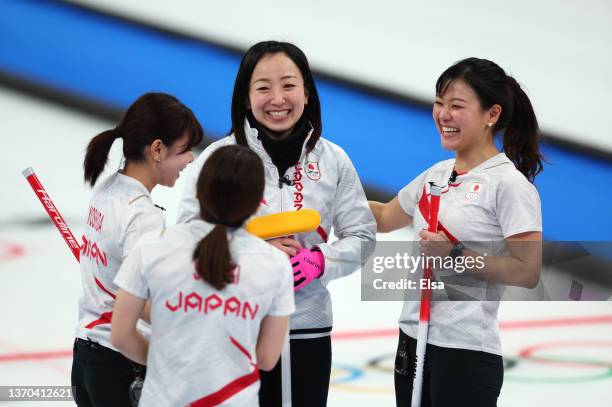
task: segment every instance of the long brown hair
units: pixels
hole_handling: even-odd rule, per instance
[[[233,277],[229,272],[233,265],[227,237],[227,228],[238,228],[251,216],[255,213],[262,200],[265,185],[263,164],[258,155],[246,147],[235,145],[230,145],[218,149],[207,159],[198,178],[196,195],[200,205],[200,212],[203,220],[216,225],[197,245],[193,254],[193,258],[196,262],[196,270],[203,279],[215,288],[220,290],[233,281]]]
[[[125,112],[117,127],[104,131],[92,138],[87,147],[84,163],[84,178],[86,182],[93,186],[106,165],[109,152],[115,139],[122,138],[123,142],[123,153],[126,161],[140,161],[143,157],[144,148],[159,138],[167,147],[187,133],[189,141],[185,151],[200,143],[203,138],[203,129],[192,111],[175,97],[164,93],[146,93],[138,98]]]

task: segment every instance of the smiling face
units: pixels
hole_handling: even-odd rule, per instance
[[[304,86],[303,76],[294,62],[284,53],[264,54],[255,67],[249,85],[249,106],[256,120],[262,125],[273,132],[278,133],[282,137],[291,133],[295,125],[302,115],[308,100],[308,96]]]
[[[491,142],[493,133],[490,123],[494,126],[498,119],[501,108],[497,104],[486,110],[481,107],[477,94],[465,81],[458,79],[451,82],[442,95],[436,95],[433,110],[433,118],[441,138],[442,146],[446,149],[458,152],[480,147]]]
[[[172,187],[180,175],[180,173],[194,158],[193,154],[190,148],[188,150],[189,140],[189,135],[186,133],[169,146],[165,146],[162,144],[159,154],[159,158],[160,162],[157,166],[159,177],[158,183],[163,186]]]

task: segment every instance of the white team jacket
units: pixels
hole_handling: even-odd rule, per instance
[[[79,302],[79,321],[76,331],[76,337],[83,339],[90,339],[116,351],[110,341],[111,318],[118,287],[112,282],[122,262],[142,235],[148,232],[163,229],[165,221],[162,211],[154,206],[149,192],[144,185],[135,179],[120,173],[115,173],[96,186],[90,202],[89,213],[83,234],[80,258],[80,264],[83,294]],[[150,328],[144,321],[139,321],[139,330],[148,337]]]
[[[285,255],[260,239],[251,235],[242,228],[228,229],[227,234],[233,259],[238,267],[234,270],[235,282],[219,290],[202,281],[195,271],[192,256],[197,243],[212,230],[213,225],[198,220],[185,224],[175,225],[161,232],[152,232],[142,237],[122,264],[114,281],[117,286],[140,298],[151,300],[151,319],[152,329],[147,361],[147,373],[139,405],[151,407],[213,405],[204,401],[213,397],[222,406],[258,406],[259,379],[256,364],[256,347],[262,320],[268,316],[288,316],[295,310],[291,264]]]
[[[319,210],[321,217],[321,226],[317,231],[300,234],[295,238],[307,249],[318,245],[325,257],[325,271],[322,277],[299,291],[295,294],[296,312],[291,316],[290,325],[292,338],[324,336],[329,334],[333,322],[331,300],[326,284],[330,281],[351,274],[365,262],[371,250],[362,251],[362,242],[374,241],[376,236],[376,225],[354,166],[343,149],[328,140],[320,138],[312,151],[308,155],[304,148],[298,164],[288,169],[286,173],[293,185],[279,184],[279,173],[258,137],[258,131],[245,121],[245,130],[249,147],[258,154],[263,161],[266,181],[264,198],[256,216],[306,208]],[[199,205],[195,193],[197,179],[206,160],[217,148],[236,143],[235,137],[231,135],[213,143],[203,151],[186,172],[186,181],[179,208],[177,222],[188,222],[199,217]],[[332,228],[338,240],[328,245],[328,236]],[[373,248],[372,244],[363,246]]]

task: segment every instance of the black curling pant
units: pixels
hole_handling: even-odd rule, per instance
[[[443,347],[427,344],[426,351],[421,406],[426,407],[466,406],[475,407],[492,407],[497,405],[497,401],[503,382],[503,361],[501,356],[485,352]],[[406,335],[400,330],[398,349],[396,354],[394,378],[395,382],[396,406],[409,407],[411,403],[414,373],[416,369],[416,340]]]
[[[79,407],[127,407],[131,406],[130,397],[130,386],[134,381],[138,372],[144,378],[145,368],[129,360],[118,352],[94,342],[77,338],[74,344],[71,380],[73,388],[73,396],[76,403]]]
[[[292,407],[326,407],[331,370],[331,339],[329,335],[321,338],[305,339],[296,339],[290,340],[291,363]],[[261,407],[280,407],[282,403],[281,366],[280,361],[270,372],[260,371],[261,384],[259,394],[259,402]]]

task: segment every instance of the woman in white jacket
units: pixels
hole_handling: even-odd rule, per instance
[[[258,404],[258,369],[269,370],[277,363],[287,331],[288,315],[295,310],[291,266],[286,256],[242,228],[243,223],[255,212],[262,198],[264,185],[263,166],[258,156],[247,148],[233,145],[216,150],[205,164],[197,183],[197,194],[203,218],[144,236],[124,262],[115,280],[119,288],[112,325],[112,342],[123,354],[136,362],[148,365],[140,406],[230,405],[235,406],[254,406]],[[151,301],[151,319],[152,331],[150,343],[136,331],[136,324],[147,300]]]
[[[355,169],[347,155],[340,147],[320,137],[322,129],[320,105],[317,90],[305,54],[293,44],[273,41],[266,41],[254,45],[243,56],[236,79],[232,102],[232,124],[231,135],[212,144],[200,155],[190,168],[179,210],[178,222],[187,222],[200,216],[195,193],[196,176],[212,152],[224,145],[235,144],[246,146],[256,152],[264,162],[266,185],[263,200],[257,215],[310,208],[318,210],[321,215],[321,225],[316,231],[273,240],[269,242],[286,253],[294,267],[296,311],[290,318],[292,383],[293,406],[322,406],[326,405],[331,367],[331,344],[332,314],[331,299],[326,286],[328,282],[354,272],[368,253],[362,253],[362,243],[375,241],[375,223]],[[281,405],[280,365],[268,373],[263,373],[260,394],[260,404],[267,406]],[[327,243],[332,227],[338,240],[332,243]]]
[[[163,229],[164,217],[161,209],[152,202],[150,192],[156,185],[173,186],[180,173],[193,159],[191,148],[202,140],[203,134],[201,127],[192,111],[173,96],[161,93],[148,93],[137,99],[128,109],[117,126],[94,137],[88,145],[84,163],[85,180],[96,187],[91,199],[85,228],[83,233],[80,260],[83,294],[79,302],[79,320],[77,328],[71,377],[75,400],[78,406],[130,406],[130,385],[144,373],[144,368],[128,360],[119,353],[110,341],[111,319],[118,287],[112,282],[123,260],[130,252],[138,239],[146,232]],[[116,139],[122,139],[125,167],[96,184],[105,166],[111,148]],[[139,327],[148,332],[148,326],[141,322]],[[149,319],[145,311],[143,319]]]
[[[434,278],[455,288],[432,302],[424,366],[421,406],[495,406],[503,383],[503,367],[498,321],[499,296],[506,284],[531,288],[538,284],[541,265],[542,218],[539,194],[532,181],[542,168],[538,142],[539,131],[536,116],[529,98],[514,78],[506,74],[500,66],[486,59],[467,58],[448,68],[437,78],[433,117],[443,148],[455,152],[455,158],[439,162],[427,169],[399,191],[398,196],[388,203],[370,202],[380,232],[388,232],[411,224],[421,240],[419,254],[445,260],[445,266],[434,269]],[[419,320],[419,301],[405,301],[400,318],[400,330],[395,366],[395,389],[397,406],[411,405]],[[442,188],[438,217],[438,234],[427,231],[430,208],[429,197],[432,183]],[[497,132],[502,139],[503,153],[493,141]],[[455,268],[446,266],[448,259]]]

